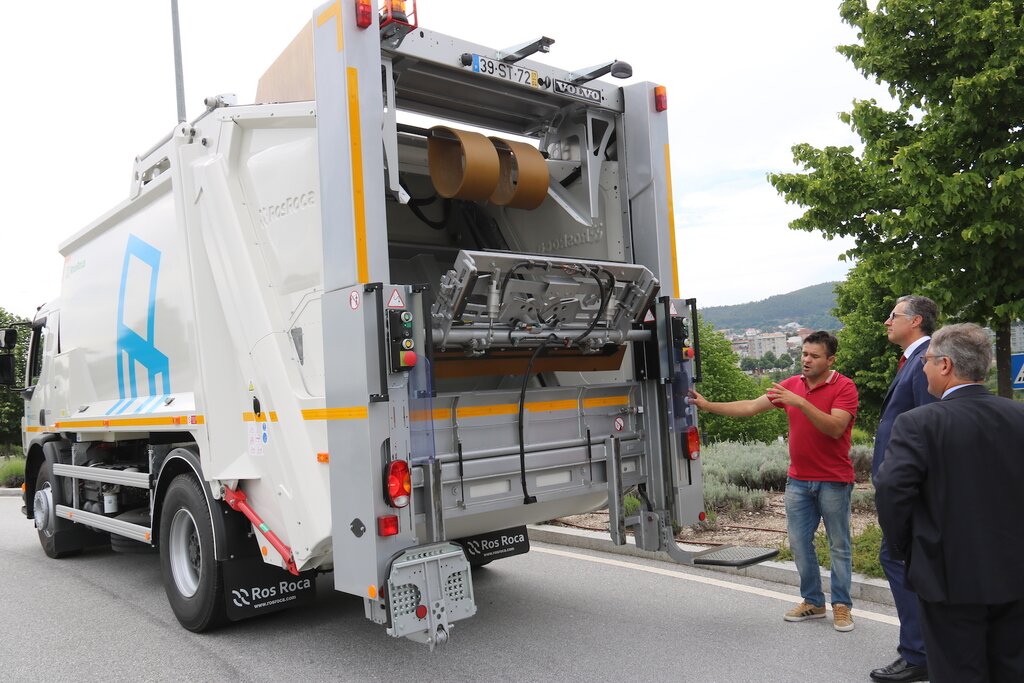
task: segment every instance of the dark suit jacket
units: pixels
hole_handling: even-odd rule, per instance
[[[904,365],[896,374],[883,401],[881,415],[875,438],[872,466],[872,479],[874,480],[882,463],[894,421],[901,414],[916,407],[932,403],[937,400],[927,392],[927,379],[922,370],[920,359],[930,345],[930,339],[919,345],[911,354]]]
[[[909,411],[897,417],[876,485],[876,501],[880,523],[894,553],[905,557],[907,582],[922,600],[955,604],[998,604],[1024,598],[1024,425],[1024,404],[990,394],[982,385],[967,385],[938,402]]]

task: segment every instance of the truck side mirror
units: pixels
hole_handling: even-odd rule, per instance
[[[13,387],[15,383],[15,358],[13,354],[0,355],[0,386]]]
[[[0,349],[14,349],[17,342],[17,330],[14,328],[6,328],[4,329],[0,329]]]

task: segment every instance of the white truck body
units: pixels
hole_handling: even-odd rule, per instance
[[[364,598],[367,616],[396,634],[433,644],[445,641],[453,622],[476,611],[469,565],[527,549],[524,525],[610,505],[613,538],[622,543],[628,525],[642,548],[667,550],[681,562],[703,561],[675,547],[671,528],[703,518],[703,499],[694,410],[681,399],[694,380],[691,346],[677,295],[665,111],[657,111],[653,83],[618,87],[413,26],[405,17],[374,11],[371,27],[357,27],[357,2],[324,4],[307,29],[315,60],[315,95],[307,100],[238,106],[220,101],[137,160],[129,198],[61,245],[65,266],[61,297],[41,308],[33,325],[25,417],[26,508],[49,555],[62,556],[107,539],[160,548],[169,600],[184,626],[201,631],[256,604],[265,611],[299,602],[313,571],[333,571],[335,588]],[[435,191],[431,142],[452,143],[451,129],[424,130],[398,123],[398,110],[534,141],[550,179],[539,205],[528,210],[450,196],[410,208]],[[399,507],[387,489],[397,461],[409,466],[411,504]],[[622,513],[622,493],[638,485],[646,508],[627,520]],[[258,585],[255,565],[272,568]]]

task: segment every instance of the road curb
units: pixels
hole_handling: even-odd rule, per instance
[[[0,488],[0,497],[6,497],[21,496],[22,492],[20,488]]]
[[[633,538],[629,537],[626,544],[621,546],[614,545],[606,533],[549,525],[529,525],[529,540],[590,550],[672,562],[671,558],[665,552],[650,552],[639,549],[633,543]],[[742,569],[708,566],[700,566],[701,569],[753,578],[793,586],[799,586],[799,578],[794,562],[767,561]],[[887,581],[854,573],[851,582],[851,597],[854,601],[863,600],[879,604],[894,606],[893,598]],[[821,569],[824,592],[830,591],[829,571]],[[701,550],[703,546],[680,544],[684,550]]]

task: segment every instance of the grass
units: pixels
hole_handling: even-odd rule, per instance
[[[876,525],[870,524],[862,532],[853,536],[852,541],[852,559],[853,571],[875,578],[885,578],[878,556],[882,537],[882,530]],[[815,535],[814,543],[819,565],[827,569],[831,569],[831,563],[827,537],[823,532]],[[779,547],[780,552],[776,559],[780,561],[793,560],[792,552],[788,545],[784,544]]]
[[[24,457],[16,456],[6,456],[0,457],[0,488],[19,488],[24,481],[25,463]]]

